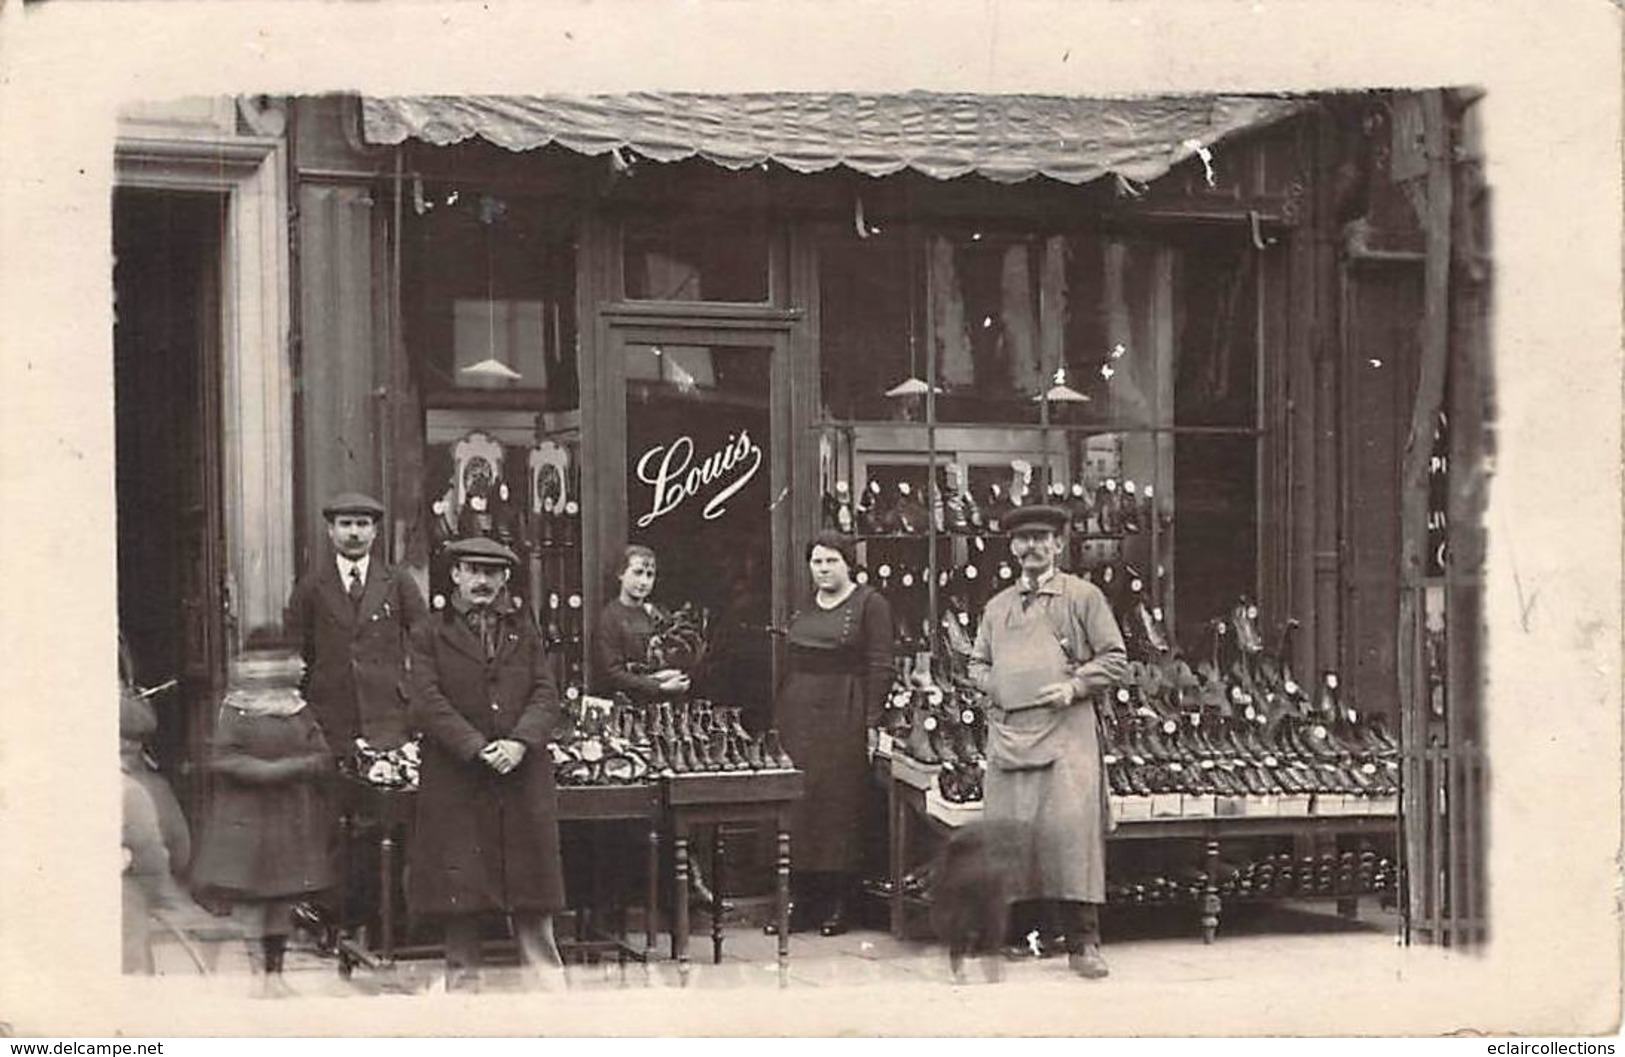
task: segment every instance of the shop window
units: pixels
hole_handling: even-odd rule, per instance
[[[1210,239],[1189,244],[1182,256],[1178,288],[1178,314],[1177,355],[1173,388],[1176,422],[1182,426],[1254,428],[1258,421],[1258,346],[1257,255],[1230,239]]]
[[[1038,321],[1043,244],[1030,236],[960,229],[951,233],[932,233],[923,240],[930,337],[934,347],[939,394],[936,416],[943,422],[1038,423],[1038,398],[1049,374]]]
[[[521,560],[509,588],[536,616],[550,642],[558,681],[568,694],[582,689],[585,620],[581,552],[580,404],[575,313],[576,220],[568,205],[548,200],[491,194],[445,184],[415,186],[401,231],[404,339],[423,395],[423,448],[404,457],[416,460],[422,476],[423,522],[429,529],[431,596],[444,602],[452,590],[444,546],[454,539],[478,534],[511,546]]]
[[[571,210],[559,203],[481,193],[442,184],[424,186],[414,195],[403,233],[403,289],[408,345],[426,392],[517,392],[530,394],[528,402],[551,408],[577,407],[580,393],[576,365],[575,275],[576,271],[575,219]]]
[[[625,296],[633,300],[758,303],[768,301],[768,237],[765,219],[757,210],[744,215],[687,212],[675,215],[632,214],[623,221],[623,259]]]
[[[917,267],[910,267],[912,241],[906,229],[900,225],[871,232],[867,238],[859,239],[852,232],[825,234],[818,243],[822,393],[825,417],[851,421],[887,420],[899,415],[902,409],[886,392],[909,378],[923,379],[926,375],[923,283]]]
[[[1052,502],[1070,509],[1074,527],[1063,564],[1096,580],[1120,608],[1137,595],[1160,614],[1179,646],[1193,654],[1210,646],[1210,623],[1238,598],[1258,592],[1257,307],[1252,253],[1232,236],[1159,243],[1090,233],[1031,235],[969,229],[893,233],[883,225],[881,235],[830,230],[820,244],[820,330],[825,426],[822,463],[826,521],[858,532],[864,572],[888,590],[899,618],[902,649],[915,653],[930,640],[932,582],[939,616],[959,605],[971,630],[983,602],[1015,575],[996,516],[1015,502]],[[928,361],[909,338],[926,333],[937,354]]]

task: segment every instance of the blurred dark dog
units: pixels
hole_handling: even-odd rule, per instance
[[[1002,978],[1002,953],[1009,923],[1013,891],[1012,878],[1020,873],[1030,856],[1031,828],[1018,822],[983,822],[962,826],[951,835],[933,867],[930,920],[938,940],[947,944],[951,971],[956,982],[963,981],[965,957],[978,956],[989,982]]]

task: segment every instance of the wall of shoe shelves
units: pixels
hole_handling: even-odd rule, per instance
[[[1116,577],[1125,568],[1154,575],[1156,604],[1171,608],[1173,599],[1166,558],[1173,541],[1171,506],[1158,502],[1157,436],[1151,432],[1131,438],[1112,429],[1049,429],[1026,426],[946,426],[930,429],[892,424],[824,424],[819,427],[824,452],[821,526],[853,534],[859,547],[858,580],[878,586],[892,603],[898,626],[899,653],[909,657],[932,649],[930,630],[945,612],[966,627],[991,595],[1014,581],[1016,571],[999,518],[1019,504],[1051,503],[1068,510],[1074,520],[1062,566],[1091,579]]]

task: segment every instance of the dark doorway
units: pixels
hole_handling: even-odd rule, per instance
[[[195,807],[201,794],[185,764],[200,757],[212,724],[212,710],[224,677],[226,618],[220,470],[221,270],[225,198],[213,195],[119,189],[114,196],[115,389],[119,623],[133,657],[135,678],[148,687],[178,678],[179,686],[155,697],[160,727],[150,744],[187,806]]]

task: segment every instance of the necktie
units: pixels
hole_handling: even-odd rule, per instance
[[[364,593],[364,585],[358,565],[351,565],[350,570],[350,578],[348,588],[348,594],[353,604],[358,606]]]
[[[495,652],[495,618],[487,606],[471,611],[471,620],[473,628],[480,640],[487,660],[493,659]]]

